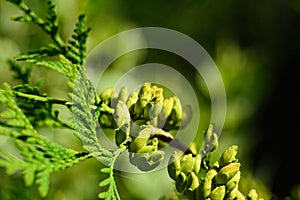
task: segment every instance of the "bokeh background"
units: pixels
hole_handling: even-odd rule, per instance
[[[227,97],[227,113],[224,128],[220,138],[220,146],[216,156],[231,144],[239,145],[239,159],[242,164],[242,177],[241,188],[245,191],[252,187],[256,187],[261,195],[267,198],[272,197],[282,199],[289,195],[299,196],[300,179],[298,162],[299,144],[297,140],[299,119],[299,80],[298,75],[300,47],[300,0],[242,0],[224,0],[150,1],[118,0],[113,1],[103,0],[55,0],[60,20],[60,31],[64,38],[69,38],[79,14],[86,13],[88,26],[92,28],[88,42],[88,51],[104,40],[115,34],[132,28],[153,26],[173,29],[189,36],[201,44],[215,62],[223,78]],[[19,83],[14,80],[7,64],[7,59],[26,51],[35,49],[51,41],[35,26],[11,21],[10,17],[21,15],[20,11],[13,5],[3,0],[0,0],[0,82],[8,82],[13,85]],[[111,65],[107,73],[108,80],[114,80],[129,69],[140,64],[154,62],[172,66],[187,78],[196,92],[201,108],[201,123],[199,129],[199,138],[209,122],[210,99],[201,78],[185,60],[171,53],[159,50],[149,49],[132,52],[121,57]],[[96,199],[96,195],[99,191],[98,184],[101,177],[99,172],[101,165],[98,161],[88,160],[63,172],[53,175],[48,199]],[[164,194],[172,194],[172,181],[168,178],[166,170],[160,170],[152,173],[142,174],[128,174],[119,172],[116,179],[121,195],[124,199],[157,199]],[[9,177],[0,168],[0,199],[39,199],[35,187],[26,188],[19,174]],[[66,79],[60,75],[47,69],[34,67],[32,82],[36,84],[42,82],[42,90],[50,96],[57,98],[67,98]],[[80,145],[69,130],[39,129],[40,133],[68,147],[80,149]],[[38,14],[45,15],[46,1],[28,1],[26,1]],[[10,139],[0,136],[0,150],[16,152]]]

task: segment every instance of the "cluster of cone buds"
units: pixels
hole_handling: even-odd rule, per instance
[[[176,184],[176,188],[178,192],[183,193],[190,199],[203,200],[232,200],[236,199],[241,200],[260,200],[263,198],[259,198],[255,189],[251,189],[249,193],[246,197],[240,192],[238,188],[239,182],[241,175],[240,168],[240,164],[236,157],[238,147],[235,144],[226,149],[223,153],[219,159],[204,173],[199,173],[201,164],[201,158],[199,153],[195,158],[190,154],[182,156],[178,156],[178,152],[174,152],[172,159],[173,160],[168,167],[169,176],[174,179]]]
[[[171,157],[170,162],[168,166],[168,171],[169,175],[175,182],[176,188],[179,193],[183,193],[190,197],[192,196],[199,186],[199,180],[197,176],[200,170],[201,162],[201,157],[199,153],[195,158],[192,154],[182,155],[180,155],[176,150]]]
[[[191,118],[192,113],[190,105],[182,107],[181,103],[176,96],[165,98],[163,94],[163,89],[149,83],[145,83],[140,89],[139,91],[133,91],[128,95],[125,87],[122,88],[118,94],[114,88],[107,89],[100,94],[99,116],[98,120],[101,127],[113,129],[115,130],[115,143],[121,148],[129,150],[130,154],[129,158],[131,163],[136,166],[141,170],[146,171],[150,170],[158,166],[164,158],[164,151],[159,149],[171,141],[179,128],[185,127]]]

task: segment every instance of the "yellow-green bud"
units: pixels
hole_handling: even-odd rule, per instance
[[[223,152],[219,160],[219,164],[221,168],[222,167],[229,163],[234,162],[237,160],[236,157],[238,146],[236,145],[232,145]]]
[[[149,144],[143,147],[136,152],[140,153],[149,153],[157,150],[158,148],[158,140],[157,138],[153,138],[151,141],[152,144]]]
[[[149,139],[151,133],[151,129],[149,128],[145,128],[141,130],[136,138],[135,137],[131,143],[129,148],[130,152],[138,152],[142,147],[146,146],[147,143]]]
[[[134,105],[137,101],[138,99],[138,93],[134,91],[129,95],[129,96],[126,102],[126,104],[129,110],[132,111],[133,111]]]
[[[230,179],[234,177],[234,175],[238,172],[240,167],[240,163],[231,163],[227,165],[222,168],[221,168],[216,177],[216,183],[219,185],[227,183]]]
[[[194,164],[194,171],[197,175],[199,173],[201,166],[201,161],[202,159],[200,154],[196,154],[198,155],[193,159],[195,159]]]
[[[162,104],[158,103],[154,103],[150,109],[149,114],[149,118],[152,119],[153,119],[158,116],[162,109]]]
[[[143,117],[148,120],[150,119],[150,110],[152,106],[152,103],[149,102],[149,104],[148,102],[144,108],[143,113]]]
[[[178,97],[176,96],[172,97],[174,98],[174,103],[173,108],[171,114],[171,120],[172,120],[176,123],[178,124],[175,124],[179,126],[181,122],[182,116],[182,106],[180,101]]]
[[[162,102],[163,100],[162,93],[158,95],[162,95],[160,96],[151,98],[156,100],[152,100],[148,103],[146,105],[144,109],[144,113],[143,113],[145,118],[148,119],[153,119],[158,116],[159,112],[160,113],[162,109]]]
[[[210,195],[212,187],[212,183],[213,179],[217,174],[217,171],[214,169],[210,169],[207,173],[205,177],[204,176],[204,180],[201,183],[201,189],[200,193],[201,192],[204,199],[208,197]]]
[[[113,114],[115,111],[116,110],[110,107],[106,104],[102,104],[100,108],[100,115],[102,113],[106,113]]]
[[[127,90],[127,88],[126,87],[122,87],[120,90],[118,98],[119,101],[126,102],[128,93]]]
[[[212,200],[223,200],[225,196],[225,190],[226,192],[225,187],[224,185],[221,186],[219,186],[214,189],[211,193],[210,196]]]
[[[115,111],[114,116],[115,121],[118,127],[119,128],[126,124],[130,124],[130,114],[127,107],[123,101],[118,101],[118,103],[117,103]]]
[[[194,166],[195,159],[192,156],[192,154],[187,154],[186,156],[185,154],[181,160],[180,164],[180,168],[183,173],[187,174],[193,170]]]
[[[218,146],[218,135],[214,132],[214,128],[213,124],[210,124],[208,128],[205,133],[205,139],[206,151],[207,149],[210,153],[210,151],[214,151]]]
[[[115,92],[116,93],[114,88],[107,88],[109,89],[105,89],[102,93],[101,92],[99,96],[101,100],[105,102],[105,104],[108,104],[112,97],[113,96],[115,96]]]
[[[187,185],[187,177],[185,173],[181,172],[180,172],[176,180],[175,185],[178,192],[181,193],[184,191]]]
[[[176,180],[178,175],[179,175],[180,171],[180,156],[177,151],[174,151],[172,155],[169,160],[168,169],[168,173],[170,177],[174,180]]]
[[[232,191],[233,189],[238,187],[238,184],[241,176],[241,172],[239,170],[234,176],[233,178],[228,181],[225,185],[226,187],[226,191],[229,192],[227,191]]]
[[[192,172],[189,173],[187,186],[187,190],[192,191],[193,191],[197,188],[199,187],[199,180],[196,174],[192,171]]]
[[[229,192],[226,196],[226,200],[232,200],[239,199],[241,198],[237,198],[238,193],[238,189],[236,186],[234,189]],[[226,192],[228,192],[227,190]]]
[[[145,99],[143,99],[139,98],[137,102],[136,103],[135,105],[134,103],[134,115],[139,117],[143,114],[144,110],[144,109],[148,103],[149,102]]]
[[[146,99],[144,100],[150,101],[151,97],[151,83],[144,83],[144,84],[140,89],[139,94],[138,92],[138,97],[141,99]]]
[[[152,96],[151,91],[151,84],[149,83],[145,83],[141,88],[138,94],[138,99],[134,105],[133,112],[135,118],[140,118],[144,113],[144,109],[151,99]]]
[[[258,195],[256,189],[251,189],[247,195],[246,198],[248,200],[258,200]]]
[[[152,92],[152,97],[151,101],[154,102],[160,102],[162,103],[164,99],[163,94],[163,89],[161,88],[156,87],[158,86],[152,86],[151,90]]]
[[[115,121],[113,115],[109,113],[103,112],[105,113],[101,113],[98,119],[99,123],[102,128],[115,128],[118,126],[115,123]]]
[[[161,111],[158,116],[159,123],[159,127],[163,127],[166,122],[167,119],[171,113],[173,108],[174,102],[174,98],[168,98],[166,99],[165,99],[163,103],[163,107]]]
[[[129,127],[126,125],[124,125],[124,126],[117,130],[116,129],[115,137],[115,141],[117,146],[120,146],[129,136]]]

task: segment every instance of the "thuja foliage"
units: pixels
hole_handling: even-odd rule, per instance
[[[193,146],[186,147],[175,139],[176,134],[179,129],[184,129],[192,117],[192,111],[190,105],[183,106],[177,96],[165,97],[163,89],[150,83],[146,83],[138,90],[128,94],[125,86],[119,92],[110,87],[98,95],[88,78],[85,69],[86,43],[90,29],[85,27],[86,20],[85,15],[80,15],[72,36],[68,41],[64,41],[58,31],[58,19],[54,4],[49,2],[47,15],[45,19],[39,16],[21,0],[8,0],[24,12],[24,16],[12,18],[20,22],[29,22],[38,26],[52,39],[52,43],[35,51],[18,55],[15,59],[8,62],[15,73],[14,78],[20,80],[22,84],[12,86],[5,82],[0,92],[0,134],[12,138],[20,153],[21,157],[4,152],[0,152],[0,165],[10,175],[20,170],[23,174],[25,185],[29,186],[35,183],[42,198],[46,197],[49,189],[50,177],[53,172],[61,171],[87,159],[96,159],[105,164],[98,173],[107,174],[106,179],[100,181],[99,185],[102,189],[98,196],[102,199],[121,199],[114,177],[114,164],[119,155],[128,150],[130,163],[142,171],[150,171],[159,166],[165,158],[164,147],[171,145],[175,149],[173,154],[170,158],[166,173],[173,179],[176,192],[172,197],[165,196],[160,199],[174,199],[182,197],[190,199],[210,199],[214,200],[229,199],[260,199],[255,189],[250,190],[248,194],[242,194],[239,189],[239,181],[241,177],[240,164],[236,157],[238,147],[233,145],[223,152],[218,161],[212,162],[208,155],[218,147],[218,137],[214,130],[214,126],[210,124],[204,134],[204,145],[200,153],[194,150]],[[68,78],[68,85],[71,90],[69,94],[71,101],[54,99],[41,92],[40,86],[31,84],[31,67],[30,66],[46,67],[62,74]],[[39,134],[37,130],[38,127],[46,127],[67,128],[73,130],[74,134],[82,144],[82,152],[67,148]],[[115,142],[119,148],[115,150],[109,150],[102,147],[97,136],[97,127],[112,129],[114,134]],[[67,107],[72,114],[72,119],[67,121],[62,120],[59,112],[53,108],[56,103]]]

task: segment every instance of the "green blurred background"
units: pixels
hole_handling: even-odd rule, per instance
[[[221,73],[225,86],[227,98],[227,114],[224,128],[220,138],[220,146],[216,155],[232,144],[238,144],[243,177],[241,188],[245,191],[252,187],[257,187],[261,195],[268,198],[273,194],[277,198],[282,199],[291,193],[300,184],[299,167],[295,164],[299,157],[298,143],[297,138],[299,114],[299,87],[297,71],[299,67],[300,39],[300,0],[294,0],[246,0],[242,1],[234,0],[223,1],[213,0],[160,1],[80,0],[56,1],[61,27],[60,31],[65,39],[69,38],[79,13],[86,13],[88,26],[92,28],[88,42],[88,51],[104,40],[115,34],[132,28],[153,26],[173,29],[189,36],[201,44],[213,59]],[[18,84],[13,78],[6,61],[19,53],[35,49],[51,41],[36,26],[11,21],[9,17],[20,15],[20,11],[10,3],[0,0],[0,81]],[[173,67],[186,77],[197,93],[201,110],[200,136],[209,122],[209,113],[210,99],[200,77],[186,61],[171,53],[159,50],[148,49],[133,52],[118,59],[110,68],[109,75],[111,79],[134,66],[152,62],[161,63]],[[98,189],[100,162],[89,160],[67,170],[53,175],[48,199],[96,199]],[[166,169],[146,174],[128,174],[119,172],[116,178],[121,196],[125,199],[157,199],[164,194],[172,193],[172,181],[168,178]],[[0,199],[38,199],[35,187],[26,188],[18,174],[9,178],[1,168],[0,173]],[[57,73],[41,68],[33,68],[33,83],[43,82],[42,91],[56,98],[67,98],[66,79]],[[68,147],[80,149],[80,145],[70,131],[53,129],[41,129],[40,132]],[[45,15],[47,3],[41,0],[27,2],[38,14]],[[15,152],[8,138],[0,137],[0,150]]]

